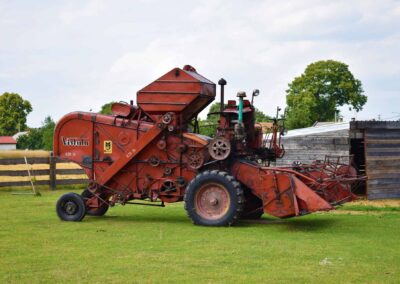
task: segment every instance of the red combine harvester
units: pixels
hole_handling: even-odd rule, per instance
[[[215,139],[198,134],[197,115],[215,99],[216,85],[196,72],[193,67],[186,65],[183,69],[175,68],[141,90],[137,94],[137,106],[125,103],[113,103],[111,116],[84,112],[73,112],[63,117],[56,126],[54,140],[54,153],[61,159],[77,163],[84,169],[90,181],[86,190],[80,195],[73,193],[64,194],[58,201],[56,208],[58,216],[64,221],[81,221],[85,215],[103,216],[110,206],[117,204],[137,204],[162,206],[166,203],[184,201],[187,214],[195,224],[213,226],[232,225],[241,218],[260,218],[263,212],[281,218],[298,216],[317,211],[334,209],[335,205],[353,200],[355,196],[351,192],[351,184],[359,179],[354,168],[348,164],[328,160],[307,165],[296,164],[291,167],[269,167],[270,162],[283,156],[284,150],[280,142],[282,127],[278,119],[274,120],[271,138],[265,141],[261,127],[255,123],[255,109],[242,91],[238,93],[238,102],[230,100],[224,105],[224,78],[219,81],[221,88],[221,111],[213,114],[220,116]],[[252,96],[258,95],[257,89]]]

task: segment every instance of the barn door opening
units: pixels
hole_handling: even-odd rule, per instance
[[[354,166],[355,166],[357,170],[357,174],[362,176],[366,175],[365,166],[365,147],[364,138],[353,138],[355,139],[350,139],[350,154],[354,156]],[[352,189],[353,193],[357,194],[358,195],[366,195],[366,182],[364,181],[360,181],[354,185]]]

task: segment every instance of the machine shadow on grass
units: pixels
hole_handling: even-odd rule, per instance
[[[299,231],[320,231],[330,227],[338,221],[330,218],[318,219],[299,218],[291,219],[278,219],[270,217],[265,217],[258,220],[241,220],[230,228],[248,228],[258,226],[275,226],[284,227],[288,230]],[[130,215],[132,216],[124,215],[107,215],[102,217],[89,217],[84,221],[89,222],[97,222],[108,221],[124,223],[149,223],[154,222],[154,223],[177,224],[186,224],[189,226],[194,226],[190,220],[188,220],[186,216],[176,216],[172,215],[164,216]],[[216,227],[220,229],[225,227]]]
[[[329,228],[331,229],[337,222],[337,220],[331,219],[303,219],[299,218],[297,219],[293,219],[288,222],[282,223],[279,225],[285,225],[288,230],[301,231],[321,231]]]
[[[281,219],[267,218],[263,218],[258,220],[242,220],[235,226],[244,227],[251,227],[264,225],[265,226],[274,226],[285,227],[289,230],[302,231],[318,231],[323,230],[332,226],[337,222],[337,220],[329,219],[308,219],[299,217],[290,219]]]
[[[153,222],[157,223],[180,224],[186,223],[191,224],[190,220],[189,220],[184,216],[158,216],[130,215],[132,216],[124,215],[107,215],[100,217],[93,217],[87,216],[83,222],[97,222],[108,221],[124,223],[149,223]]]

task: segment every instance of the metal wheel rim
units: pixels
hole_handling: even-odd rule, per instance
[[[62,207],[64,211],[67,215],[75,215],[78,210],[78,206],[74,201],[70,200],[69,200],[65,202]]]
[[[228,190],[223,186],[219,184],[215,183],[208,183],[200,187],[201,188],[196,192],[195,199],[195,207],[197,214],[203,218],[210,220],[215,220],[219,219],[225,215],[228,211],[230,206],[230,198]]]

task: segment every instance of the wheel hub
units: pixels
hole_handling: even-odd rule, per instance
[[[75,214],[77,210],[77,206],[74,202],[70,201],[69,201],[65,203],[64,208],[65,212],[69,215],[71,215]]]
[[[218,204],[218,199],[214,198],[210,200],[210,205],[215,206]]]

